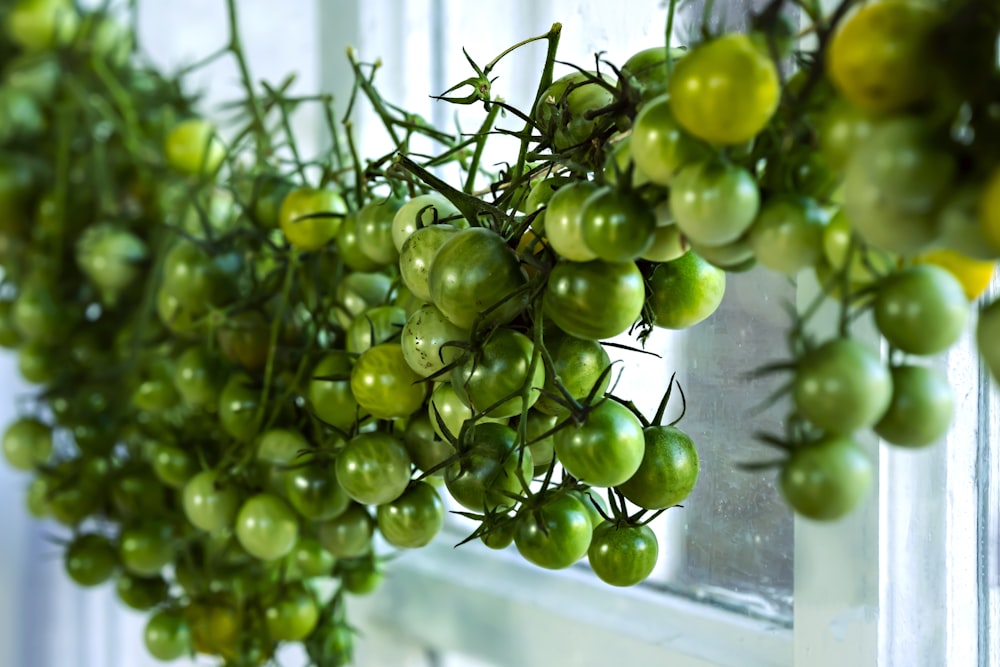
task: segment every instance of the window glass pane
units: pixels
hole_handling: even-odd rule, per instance
[[[776,459],[778,452],[754,442],[755,431],[780,434],[782,409],[774,408],[761,415],[753,412],[776,389],[785,378],[748,379],[747,375],[761,364],[784,357],[788,314],[782,306],[794,300],[794,293],[785,277],[761,269],[729,280],[723,305],[712,317],[679,338],[674,358],[685,383],[688,412],[679,426],[689,433],[700,449],[701,472],[698,485],[681,510],[671,510],[670,522],[681,524],[675,531],[683,530],[684,556],[666,579],[671,587],[773,618],[790,620],[792,608],[793,566],[793,517],[782,501],[776,486],[776,471],[751,472],[741,469],[740,464]]]

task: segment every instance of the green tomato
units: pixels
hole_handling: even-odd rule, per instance
[[[43,465],[49,460],[53,448],[51,428],[35,418],[25,417],[17,420],[10,424],[4,433],[2,443],[4,455],[7,461],[11,466],[20,470],[31,470],[38,466]]]
[[[869,138],[874,126],[873,119],[867,114],[853,105],[838,99],[826,107],[817,120],[817,125],[821,153],[832,168],[842,169],[859,146],[863,145]]]
[[[658,265],[649,278],[649,294],[647,301],[654,326],[670,329],[684,329],[699,323],[714,313],[720,306],[725,293],[726,279],[724,271],[711,265],[694,252],[689,252],[678,259]]]
[[[371,550],[371,542],[375,524],[372,518],[361,504],[351,504],[342,514],[331,520],[319,523],[317,530],[317,536],[324,549],[338,558],[351,558],[360,556],[367,553]]]
[[[347,332],[346,348],[349,353],[360,354],[374,345],[391,341],[399,335],[407,321],[407,315],[403,308],[393,305],[375,306],[354,318]]]
[[[893,269],[896,263],[895,255],[866,246],[860,239],[855,237],[849,221],[844,211],[840,208],[823,230],[823,248],[825,257],[833,269],[840,270],[847,266],[849,282],[856,284],[872,284],[883,274]]]
[[[173,366],[172,378],[174,387],[186,406],[212,410],[217,409],[221,392],[225,381],[223,370],[216,357],[205,348],[200,346],[192,346],[178,356]]]
[[[551,272],[544,293],[545,312],[562,331],[579,338],[594,340],[610,338],[625,332],[640,316],[645,299],[645,288],[641,272],[634,262],[613,263],[595,260],[583,263],[564,261],[558,262]]]
[[[175,559],[177,547],[177,536],[169,524],[156,520],[147,520],[140,524],[124,529],[119,538],[119,554],[122,564],[127,571],[140,576],[156,576]]]
[[[609,186],[615,187],[619,186],[619,179],[631,171],[630,178],[626,181],[631,191],[650,183],[650,178],[636,164],[632,158],[631,146],[632,134],[618,141],[612,147],[606,159],[603,169],[604,183]]]
[[[320,609],[314,596],[305,586],[299,583],[284,585],[275,598],[269,601],[264,612],[268,636],[273,641],[297,642],[305,640],[316,628],[320,619]]]
[[[461,328],[470,329],[479,320],[484,326],[502,324],[511,321],[524,307],[527,298],[522,289],[527,279],[516,254],[497,233],[481,227],[473,227],[454,234],[439,247],[430,268],[429,281],[431,300],[452,323]]]
[[[102,293],[107,303],[114,304],[117,300],[118,295],[132,285],[141,275],[141,265],[147,256],[146,244],[139,237],[109,223],[90,226],[82,232],[76,243],[76,260],[80,268]]]
[[[452,370],[451,382],[459,398],[477,413],[484,412],[487,416],[496,418],[509,417],[524,412],[534,404],[539,395],[537,389],[543,386],[545,378],[545,369],[540,357],[532,368],[534,346],[530,338],[518,332],[501,327],[494,330],[481,347],[477,348]]]
[[[354,317],[374,306],[386,304],[389,300],[393,286],[393,280],[383,272],[374,273],[350,273],[344,277],[336,287],[337,321],[343,328],[347,328]]]
[[[665,425],[652,425],[643,430],[645,447],[642,460],[635,474],[617,487],[628,500],[645,509],[656,510],[675,506],[688,497],[697,482],[700,468],[698,453],[693,441],[687,433],[673,426]]]
[[[529,481],[534,470],[530,450],[516,450],[517,433],[506,425],[487,422],[476,424],[468,441],[472,443],[461,453],[460,459],[446,469],[445,481],[448,491],[459,504],[475,512],[512,507],[516,502],[511,496],[523,493],[521,478]]]
[[[961,283],[946,269],[931,264],[921,264],[898,271],[886,278],[879,287],[874,304],[875,321],[880,331],[892,345],[910,354],[929,355],[944,351],[959,339],[968,321],[969,303]]]
[[[756,183],[750,173],[740,167],[714,160],[707,160],[689,164],[678,172],[671,185],[670,208],[676,224],[686,237],[693,242],[709,246],[720,246],[737,240],[748,230],[757,216],[760,205],[760,194]]]
[[[315,464],[306,464],[294,468],[284,473],[285,483],[284,492],[291,506],[303,517],[312,521],[322,521],[334,518],[345,511],[350,500],[347,494],[337,481],[334,470]]]
[[[391,419],[409,416],[423,405],[427,395],[427,389],[422,377],[413,371],[407,363],[399,345],[394,343],[383,343],[370,348],[362,353],[356,361],[350,375],[350,388],[359,406],[377,419]]]
[[[381,267],[399,262],[400,252],[394,241],[393,234],[394,217],[400,208],[401,204],[397,199],[390,199],[371,201],[360,209],[355,222],[358,230],[358,245],[363,254]]]
[[[66,315],[51,287],[37,281],[31,281],[24,285],[13,303],[12,312],[13,324],[23,340],[33,342],[54,342],[65,329]]]
[[[670,186],[677,173],[687,164],[704,159],[709,153],[707,147],[682,129],[673,114],[668,96],[664,95],[654,98],[644,105],[635,119],[632,130],[630,146],[631,157],[637,168],[655,184]]]
[[[591,567],[601,580],[614,586],[631,586],[641,582],[651,574],[658,558],[658,543],[655,535],[649,525],[618,525],[610,521],[604,521],[594,528],[592,539],[588,551],[588,559]]]
[[[67,573],[74,582],[82,586],[89,587],[99,585],[110,579],[118,564],[118,556],[114,547],[106,537],[92,533],[77,536],[68,546],[64,556],[64,562]]]
[[[439,224],[448,218],[449,225],[458,228],[468,228],[468,223],[450,201],[438,193],[430,193],[416,196],[405,203],[395,212],[392,223],[392,239],[397,250],[402,254],[405,241],[419,229]]]
[[[528,561],[546,569],[560,569],[568,567],[581,559],[587,552],[590,545],[593,529],[587,510],[577,498],[568,494],[561,494],[544,500],[542,506],[534,509],[522,509],[516,520],[514,541],[519,553]]]
[[[166,600],[169,594],[169,587],[165,579],[161,576],[141,577],[127,573],[123,573],[116,579],[116,591],[119,599],[132,609],[143,611],[151,609],[156,607]]]
[[[613,93],[595,80],[600,78],[596,72],[585,72],[576,71],[553,82],[543,93],[534,112],[536,121],[541,129],[551,138],[553,151],[561,152],[579,146],[611,124],[611,119],[607,113],[592,117],[593,113],[612,104],[615,98]]]
[[[656,220],[651,208],[639,197],[631,193],[604,186],[593,192],[584,202],[580,213],[582,238],[587,247],[600,259],[611,262],[625,262],[637,259],[651,247]]]
[[[71,41],[79,25],[79,16],[72,2],[68,0],[18,0],[7,10],[5,23],[6,31],[10,39],[28,52],[38,52],[50,50]]]
[[[282,202],[279,212],[279,225],[287,240],[294,248],[304,251],[315,251],[320,249],[336,237],[347,211],[346,203],[340,194],[332,190],[301,187],[288,193]]]
[[[551,358],[555,376],[546,375],[543,391],[534,406],[539,411],[548,415],[565,416],[569,410],[554,397],[564,398],[557,386],[557,381],[572,398],[580,400],[590,395],[601,396],[609,385],[611,375],[605,372],[610,365],[610,358],[602,345],[596,341],[583,339],[555,331],[551,335],[546,331],[545,344]],[[536,460],[536,465],[548,462]]]
[[[451,383],[447,382],[436,385],[428,405],[428,417],[436,434],[444,440],[453,440],[460,435],[463,427],[474,415],[473,410],[461,399]],[[507,418],[495,418],[482,415],[477,422],[506,423]]]
[[[354,363],[351,356],[348,352],[333,350],[324,355],[313,369],[307,388],[306,397],[313,414],[324,422],[344,432],[348,431],[360,416],[357,402],[351,389],[351,371]]]
[[[194,527],[205,531],[212,532],[231,528],[239,506],[239,493],[232,484],[220,481],[217,471],[203,471],[193,476],[184,487],[182,498],[185,515]]]
[[[877,355],[864,345],[850,339],[836,338],[805,354],[799,361],[793,385],[793,398],[796,406],[802,415],[819,427],[833,434],[848,435],[861,428],[873,426],[884,414],[890,403],[892,394],[892,377]]]
[[[780,98],[780,89],[777,68],[769,54],[748,35],[733,32],[704,41],[679,59],[668,84],[671,107],[680,125],[694,135],[708,142],[730,145],[740,144],[751,140],[766,126],[777,109]]]
[[[317,577],[329,576],[334,567],[336,560],[334,556],[324,548],[318,539],[307,536],[301,536],[292,551],[286,558],[289,566],[289,579],[300,578],[309,579]]]
[[[653,262],[668,262],[682,257],[689,249],[689,245],[678,227],[672,223],[658,225],[654,230],[650,247],[639,258]]]
[[[258,408],[260,404],[261,393],[259,389],[253,386],[253,381],[248,375],[241,373],[231,375],[220,393],[218,411],[219,421],[223,429],[228,435],[241,442],[250,442],[257,434],[259,426],[257,416]]]
[[[544,475],[554,458],[554,439],[551,432],[560,420],[560,416],[546,414],[532,408],[526,415],[526,440],[527,446],[531,453],[535,476]]]
[[[411,474],[411,460],[401,440],[393,435],[381,431],[357,435],[348,442],[338,455],[336,461],[336,480],[350,498],[360,503],[377,505],[387,503],[399,497],[409,485]]]
[[[171,661],[190,655],[193,650],[193,640],[191,628],[181,613],[173,610],[162,610],[151,616],[145,627],[144,634],[144,644],[151,655],[155,658],[162,661]]]
[[[491,549],[498,550],[507,549],[513,542],[516,525],[516,521],[506,518],[491,527],[480,535],[480,539],[484,545]]]
[[[213,124],[202,118],[192,118],[181,122],[172,128],[165,140],[165,154],[168,164],[174,169],[182,174],[195,176],[212,175],[220,168],[226,156],[226,149],[217,135]]]
[[[343,590],[356,595],[366,595],[375,591],[383,580],[383,575],[374,557],[370,553],[362,556],[348,560],[340,561],[339,573]]]
[[[377,508],[377,523],[379,530],[388,543],[401,548],[417,548],[427,545],[440,530],[444,521],[444,506],[436,490],[427,482],[416,482],[411,486],[398,498]]]
[[[871,485],[873,473],[871,462],[866,454],[850,439],[840,436],[827,436],[821,440],[797,447],[783,467],[780,476],[780,487],[783,496],[796,512],[806,517],[817,520],[834,520],[846,515],[859,504]]]
[[[586,262],[596,259],[598,255],[584,242],[582,212],[585,201],[599,189],[594,182],[584,181],[576,181],[561,185],[550,197],[544,211],[544,226],[545,236],[550,246],[561,258],[576,262]]]
[[[844,207],[852,226],[866,242],[885,251],[906,254],[915,252],[934,242],[939,234],[936,212],[951,187],[956,169],[955,157],[938,143],[925,123],[909,118],[887,120],[876,126],[868,140],[858,147],[847,165],[844,183]]]
[[[653,100],[660,97],[666,92],[668,83],[668,71],[667,60],[675,61],[686,53],[685,49],[673,48],[669,49],[665,46],[656,46],[639,51],[629,57],[621,67],[620,75],[621,79],[627,79],[632,87],[639,91],[644,108]]]
[[[401,339],[401,347],[404,358],[410,368],[423,377],[429,377],[441,371],[460,356],[462,350],[451,343],[464,343],[469,341],[469,332],[454,325],[433,304],[425,304],[410,316],[403,329]]]
[[[213,256],[209,251],[192,241],[185,239],[179,239],[171,247],[164,261],[161,289],[179,299],[180,304],[192,313],[199,315],[207,312],[213,307],[221,307],[231,302],[236,297],[235,276],[241,264],[240,258],[230,255]]]
[[[430,269],[438,249],[448,240],[460,231],[458,227],[446,224],[435,224],[417,229],[405,239],[400,251],[399,266],[401,280],[419,300],[426,302],[431,302],[430,279]]]
[[[567,472],[586,484],[603,487],[617,486],[633,476],[639,468],[644,455],[644,440],[642,423],[628,408],[610,399],[605,399],[588,410],[583,422],[577,423],[572,419],[553,435],[555,453]]]
[[[955,400],[953,391],[946,377],[927,367],[912,365],[892,367],[893,394],[889,407],[874,428],[880,438],[893,444],[910,447],[922,447],[937,441],[946,434],[953,418]]]
[[[800,197],[779,197],[769,201],[764,205],[749,232],[750,244],[760,264],[772,270],[791,275],[814,266],[822,258],[823,234],[826,221],[820,209],[813,200]]]
[[[270,561],[279,559],[290,553],[298,538],[298,520],[294,512],[283,499],[271,494],[263,493],[251,497],[244,502],[237,515],[235,526],[235,533],[240,545],[251,555],[261,560]]]
[[[749,235],[746,234],[735,241],[719,246],[708,246],[696,243],[688,243],[689,249],[710,264],[725,271],[732,272],[744,272],[756,266],[756,258],[749,241]]]
[[[190,453],[178,447],[158,442],[153,445],[152,460],[152,466],[154,474],[166,486],[177,489],[183,488],[195,472],[195,462]]]
[[[341,259],[348,268],[356,272],[370,272],[378,270],[381,265],[363,253],[360,246],[360,237],[357,222],[357,213],[347,213],[337,233],[335,243]]]
[[[313,449],[310,443],[298,430],[282,428],[272,428],[261,434],[257,440],[256,445],[257,450],[256,455],[257,460],[276,466],[285,467],[290,467],[302,462],[304,456]]]
[[[409,418],[402,437],[403,442],[415,467],[422,472],[427,472],[441,465],[456,453],[451,444],[437,435],[428,414],[424,413],[418,413]],[[443,470],[437,470],[436,475],[443,475]]]

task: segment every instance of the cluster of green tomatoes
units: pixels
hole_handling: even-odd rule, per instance
[[[617,373],[604,345],[610,338],[700,326],[722,303],[726,281],[757,265],[798,278],[811,272],[839,314],[839,332],[813,332],[811,306],[790,324],[789,357],[769,369],[789,374],[786,433],[769,439],[787,453],[779,463],[783,495],[795,511],[817,520],[841,517],[862,501],[872,466],[854,437],[867,428],[894,445],[920,447],[941,440],[953,418],[954,398],[946,378],[922,360],[943,352],[960,337],[1000,255],[1000,164],[988,141],[999,137],[995,10],[974,0],[932,8],[916,0],[889,0],[808,15],[818,42],[787,81],[776,63],[790,52],[778,1],[757,18],[753,33],[710,36],[688,50],[657,47],[552,80],[550,57],[531,110],[520,112],[489,96],[489,78],[478,68],[469,102],[484,104],[490,122],[472,139],[450,138],[372,101],[400,146],[394,160],[350,161],[339,148],[314,161],[302,161],[285,115],[294,103],[246,82],[245,120],[225,142],[177,81],[139,63],[128,31],[106,14],[81,12],[70,0],[18,0],[0,5],[0,267],[0,345],[16,350],[21,375],[37,389],[1,440],[9,464],[31,472],[27,508],[66,527],[65,570],[81,586],[113,581],[123,603],[150,613],[145,645],[160,660],[212,653],[231,665],[265,664],[283,642],[302,642],[315,666],[348,662],[351,642],[343,598],[377,588],[386,551],[424,547],[442,530],[449,497],[476,526],[469,537],[497,549],[511,546],[537,566],[559,570],[586,558],[597,576],[615,586],[637,585],[655,569],[659,543],[648,522],[687,499],[699,476],[699,457],[691,437],[665,417],[672,381],[655,416],[644,415],[611,388]],[[501,107],[523,123],[520,155],[487,192],[474,192],[479,156]],[[430,133],[471,177],[453,187],[430,170],[443,162],[404,154],[412,133]],[[1000,373],[1000,306],[991,305],[979,316],[979,347],[995,375]],[[890,348],[886,354],[850,333],[853,322],[869,317]],[[932,44],[957,42],[951,60],[934,61]],[[985,28],[962,38],[970,14]],[[952,85],[932,88],[926,72]]]

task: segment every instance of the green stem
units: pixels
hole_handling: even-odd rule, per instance
[[[673,62],[670,52],[673,36],[676,5],[679,0],[670,0],[668,8],[668,13],[665,31],[666,47],[666,51],[667,55],[665,64],[667,72],[666,78],[668,82],[672,74]]]
[[[467,193],[472,193],[474,190],[474,185],[479,166],[485,146],[497,117],[500,109],[499,105],[491,105],[487,116],[477,134],[476,145],[468,171],[463,190]]]
[[[261,392],[261,396],[255,420],[258,429],[264,425],[267,401],[272,386],[276,363],[276,352],[291,292],[294,276],[298,267],[299,255],[293,250],[289,255],[283,278],[282,289],[278,306],[275,312],[269,335],[269,353],[265,367],[264,380]]]
[[[243,48],[240,35],[236,5],[236,0],[227,0],[227,10],[230,38],[228,49],[233,54],[239,70],[242,83],[247,96],[247,101],[253,120],[254,133],[256,140],[257,161],[262,165],[271,152],[270,135],[266,127],[264,115],[258,96],[254,92],[253,82]]]
[[[555,23],[545,37],[548,41],[548,47],[542,73],[536,91],[535,98],[532,104],[530,117],[535,118],[537,107],[543,95],[551,84],[558,46],[562,27],[560,23]],[[525,126],[521,140],[518,158],[511,175],[511,182],[516,184],[524,173],[527,154],[531,139],[531,132],[532,126],[529,121]]]

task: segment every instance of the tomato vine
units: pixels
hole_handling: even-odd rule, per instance
[[[673,376],[652,419],[615,392],[621,375],[605,349],[624,345],[638,351],[653,330],[709,326],[727,285],[755,265],[820,284],[815,300],[790,312],[787,358],[762,365],[751,379],[777,373],[785,380],[761,409],[790,398],[782,434],[759,433],[780,458],[746,465],[751,471],[778,469],[781,493],[795,512],[820,521],[841,518],[865,499],[873,465],[856,441],[867,430],[894,446],[927,447],[946,434],[956,405],[950,385],[922,360],[943,353],[962,335],[1000,257],[1000,185],[997,46],[1000,14],[991,0],[844,0],[828,13],[809,0],[773,0],[740,31],[715,30],[707,20],[696,43],[670,49],[677,2],[670,2],[664,44],[640,51],[619,65],[598,54],[587,68],[557,60],[562,26],[517,43],[481,66],[465,53],[472,75],[434,97],[440,104],[481,105],[484,119],[469,136],[443,130],[381,96],[374,65],[347,49],[354,83],[343,110],[326,94],[290,96],[291,77],[276,84],[255,81],[243,49],[235,0],[227,0],[227,43],[210,57],[170,77],[136,56],[135,28],[104,10],[83,10],[68,0],[15,0],[0,5],[0,345],[16,352],[21,374],[38,389],[1,440],[7,462],[32,474],[27,508],[67,529],[66,568],[73,581],[90,587],[114,578],[123,603],[151,613],[144,640],[153,656],[166,660],[203,652],[234,666],[268,663],[282,642],[301,642],[315,666],[347,664],[353,639],[343,599],[378,587],[387,550],[423,547],[442,529],[447,492],[476,524],[468,538],[498,549],[514,544],[528,562],[556,570],[587,558],[599,578],[613,585],[635,585],[651,574],[659,551],[649,521],[686,501],[699,479],[698,449],[682,424],[687,399]],[[216,128],[186,89],[189,74],[220,57],[234,60],[243,90],[230,123]],[[537,41],[547,44],[534,98],[523,110],[494,92],[495,68],[510,52]],[[1000,301],[981,306],[976,327],[979,349],[994,377],[1000,376]],[[364,157],[352,121],[362,101],[377,115],[393,148],[381,156]],[[320,107],[331,147],[313,157],[294,132],[293,115],[307,105]],[[482,165],[486,147],[498,135],[516,138],[517,154],[496,174]],[[853,333],[859,320],[871,322],[888,345],[887,355]],[[817,315],[832,302],[837,331],[816,330]],[[680,415],[665,424],[667,408],[676,388]],[[436,147],[431,155],[414,151],[418,136]]]

